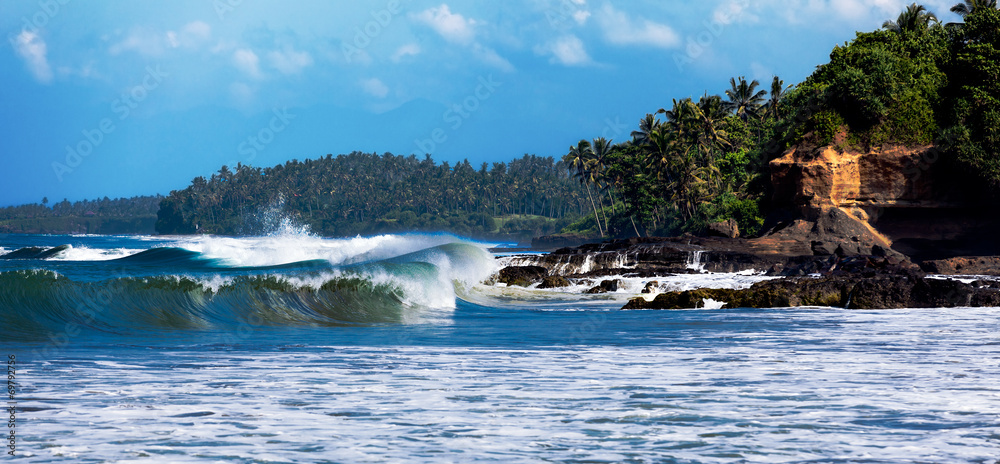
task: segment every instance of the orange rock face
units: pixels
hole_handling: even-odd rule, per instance
[[[1000,241],[992,239],[1000,228],[1000,216],[973,193],[962,177],[944,168],[940,150],[933,146],[904,147],[900,146],[881,147],[866,152],[846,151],[828,146],[819,148],[794,148],[770,163],[774,190],[773,203],[777,207],[794,213],[797,220],[764,238],[773,241],[811,243],[814,253],[823,254],[839,247],[847,253],[864,253],[875,245],[886,247],[919,260],[968,255],[1000,254]]]
[[[779,205],[797,207],[819,207],[834,206],[843,208],[912,207],[942,207],[940,196],[935,193],[932,165],[938,158],[937,150],[930,146],[912,148],[892,147],[866,153],[842,152],[830,146],[811,151],[792,149],[780,158],[771,161],[770,165],[775,192],[774,200]]]
[[[894,239],[878,229],[878,220],[888,210],[902,208],[941,208],[945,197],[936,191],[935,171],[931,168],[938,158],[936,149],[931,146],[911,147],[884,147],[867,152],[844,151],[829,146],[813,149],[795,147],[770,163],[775,205],[799,213],[801,217],[789,227],[774,232],[769,239],[808,243],[815,254],[832,253],[869,254],[876,246],[891,250]]]

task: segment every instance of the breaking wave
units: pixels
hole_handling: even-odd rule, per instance
[[[112,260],[69,263],[49,259],[67,248],[46,255],[46,250],[32,250],[32,267],[0,271],[0,316],[5,322],[5,333],[15,338],[37,338],[68,328],[115,333],[172,330],[229,330],[244,323],[256,326],[302,326],[416,322],[451,315],[460,291],[483,280],[496,270],[496,262],[484,247],[445,235],[401,235],[335,240],[299,235],[251,238],[196,237],[179,239],[162,247],[152,248]]]

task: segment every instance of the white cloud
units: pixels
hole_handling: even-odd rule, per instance
[[[389,89],[379,78],[361,79],[361,85],[365,92],[371,95],[379,98],[383,98],[387,96],[389,92]]]
[[[61,66],[57,69],[57,73],[61,76],[74,76],[86,79],[100,77],[100,74],[95,69],[95,62],[91,61],[86,64],[79,67],[65,66]]]
[[[750,0],[728,0],[714,10],[713,15],[713,21],[719,24],[726,25],[744,22],[758,22],[759,18],[748,11],[750,6]]]
[[[509,61],[502,57],[495,51],[478,43],[473,45],[472,50],[476,57],[486,64],[499,69],[505,72],[510,72],[514,70],[513,66]]]
[[[863,18],[868,14],[870,6],[859,0],[840,0],[832,2],[832,6],[837,15],[848,20],[859,20]]]
[[[616,10],[609,4],[605,4],[596,18],[604,33],[606,39],[616,45],[645,45],[663,48],[673,48],[681,44],[681,40],[678,34],[668,26],[643,19],[635,21],[630,18],[623,12]]]
[[[30,71],[37,81],[44,83],[50,83],[53,78],[53,72],[47,60],[47,45],[41,37],[36,33],[23,30],[15,39],[17,53],[23,58]]]
[[[536,47],[535,51],[540,54],[547,55],[551,55],[551,61],[557,63],[568,66],[578,66],[590,64],[593,62],[586,50],[582,41],[577,37],[573,35],[568,35],[560,38],[555,41],[544,46]]]
[[[488,65],[506,72],[514,71],[514,67],[510,62],[498,54],[495,50],[480,43],[475,40],[476,34],[474,27],[481,23],[452,12],[447,4],[443,4],[410,16],[416,21],[428,25],[449,42],[467,46],[476,58]]]
[[[211,26],[204,22],[200,21],[194,21],[184,26],[179,32],[169,31],[166,34],[168,44],[173,48],[184,47],[193,48],[205,43],[211,39]]]
[[[208,40],[211,35],[211,28],[207,23],[200,21],[195,21],[186,25],[182,30],[185,36],[195,38],[201,40]]]
[[[273,51],[268,54],[271,65],[284,75],[299,74],[304,68],[313,64],[313,58],[306,52],[300,52],[296,51],[290,47],[286,47],[281,51]]]
[[[753,9],[759,11],[761,16],[783,18],[786,22],[794,24],[814,24],[824,25],[831,19],[850,22],[862,30],[869,30],[864,24],[870,24],[877,28],[885,20],[894,20],[913,1],[909,0],[838,0],[834,1],[816,0],[758,0],[753,2]],[[952,15],[948,9],[957,2],[946,0],[926,0],[921,3],[943,20],[947,20]],[[737,3],[741,1],[745,3],[750,0],[730,0]]]
[[[211,28],[207,23],[200,21],[194,21],[187,24],[178,31],[169,30],[164,32],[138,27],[131,29],[126,37],[110,47],[109,52],[113,55],[117,55],[128,50],[146,56],[161,56],[167,49],[186,48],[196,48],[211,40]]]
[[[415,43],[411,43],[402,46],[397,49],[390,58],[392,61],[397,62],[401,61],[404,57],[411,56],[415,56],[421,53],[421,49],[419,45]]]
[[[127,51],[132,51],[147,56],[157,56],[161,55],[171,39],[167,34],[157,32],[144,28],[137,27],[132,29],[124,39],[116,43],[110,47],[109,52],[112,55],[117,55]],[[172,40],[177,40],[175,33]]]
[[[585,25],[588,19],[591,15],[590,11],[585,9],[586,5],[586,0],[569,0],[569,3],[575,5],[580,8],[573,12],[572,16],[575,21],[580,25]]]
[[[236,67],[251,77],[257,79],[263,77],[259,66],[259,58],[252,50],[243,48],[235,51],[233,55],[233,61]]]
[[[475,33],[474,26],[478,23],[459,14],[451,12],[448,4],[443,4],[437,7],[434,7],[413,15],[412,18],[427,25],[448,41],[458,43],[469,44],[475,39]]]

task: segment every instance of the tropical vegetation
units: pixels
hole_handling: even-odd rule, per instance
[[[209,178],[197,177],[187,188],[173,192],[161,202],[156,229],[161,233],[256,234],[268,231],[268,222],[260,217],[261,212],[277,209],[317,233],[336,236],[405,231],[448,231],[475,237],[508,237],[523,238],[557,232],[580,216],[593,198],[581,185],[570,177],[566,167],[552,158],[529,155],[504,163],[483,164],[477,169],[468,162],[436,164],[430,155],[423,157],[355,153],[335,157],[330,155],[317,160],[291,161],[269,168],[238,165],[232,170],[226,166]]]
[[[620,201],[619,208],[601,209],[597,204],[581,223],[593,224],[592,233],[606,235],[701,233],[710,222],[734,219],[745,234],[760,233],[771,204],[768,163],[791,147],[835,145],[842,150],[870,150],[888,144],[936,146],[935,157],[924,169],[950,170],[946,174],[981,187],[982,199],[995,199],[1000,191],[1000,15],[996,1],[968,0],[951,8],[963,18],[960,24],[943,24],[923,6],[914,3],[877,31],[860,33],[849,43],[834,48],[829,59],[801,84],[787,87],[779,77],[773,77],[768,90],[761,82],[743,77],[732,78],[723,94],[672,100],[670,106],[644,116],[629,140],[619,143],[600,156],[585,139],[570,147],[563,160],[580,180]]]
[[[89,200],[70,202],[65,199],[50,206],[48,198],[43,198],[40,203],[0,208],[0,233],[45,233],[136,234],[151,234],[155,232],[154,227],[159,206],[164,197],[158,195],[128,198]]]

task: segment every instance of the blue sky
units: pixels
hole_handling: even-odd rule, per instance
[[[150,1],[6,0],[0,3],[0,31],[7,40],[0,48],[0,206],[33,202],[156,194],[185,187],[194,176],[208,176],[224,165],[272,166],[293,158],[304,159],[355,151],[430,154],[438,161],[498,162],[529,154],[561,157],[576,140],[602,136],[623,142],[645,114],[668,105],[672,98],[723,93],[730,77],[745,75],[766,84],[775,73],[789,83],[799,82],[827,59],[833,46],[896,17],[908,2],[892,0],[731,0],[701,1],[517,0],[489,2],[450,0],[319,1],[193,0]],[[943,20],[952,21],[951,2],[923,2]]]

